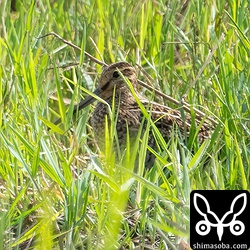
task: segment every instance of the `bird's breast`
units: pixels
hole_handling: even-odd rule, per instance
[[[102,147],[105,141],[105,137],[106,129],[106,122],[109,130],[111,126],[115,126],[120,145],[126,145],[127,132],[129,131],[130,138],[136,137],[137,134],[140,127],[142,116],[141,112],[136,102],[116,101],[114,106],[115,108],[110,112],[114,112],[110,115],[109,110],[112,105],[111,103],[109,108],[107,104],[102,103],[98,103],[94,111],[93,115],[91,119],[91,123],[94,131],[95,137],[100,147]],[[114,124],[111,124],[111,115],[113,116],[112,123]]]

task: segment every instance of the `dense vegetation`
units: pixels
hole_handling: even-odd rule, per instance
[[[192,189],[250,189],[250,132],[249,29],[249,5],[247,0],[227,1],[195,1],[191,0],[157,1],[60,0],[14,1],[2,0],[0,6],[0,159],[0,249],[117,249],[121,247],[132,249],[138,246],[156,249],[174,249],[187,247],[189,238],[189,196]],[[188,149],[182,140],[173,135],[169,142],[159,141],[162,149],[157,154],[155,165],[150,171],[144,172],[144,161],[147,144],[146,135],[138,144],[140,148],[139,159],[135,161],[134,152],[128,152],[122,162],[117,161],[111,145],[107,143],[105,152],[101,152],[95,142],[91,125],[87,122],[95,106],[89,107],[72,117],[72,106],[96,87],[102,67],[86,56],[85,51],[106,64],[125,60],[140,69],[139,79],[181,102],[182,98],[193,107],[199,109],[218,123],[212,137],[199,146],[196,141],[193,151]],[[174,108],[179,107],[142,87],[141,92],[149,98]],[[81,51],[69,46],[54,36],[40,37],[52,31],[81,48]],[[55,127],[51,123],[61,116],[65,123]],[[111,136],[115,123],[108,131]],[[157,137],[161,138],[159,131],[155,131]],[[138,171],[133,173],[134,163]]]

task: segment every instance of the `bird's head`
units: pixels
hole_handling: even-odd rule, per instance
[[[136,91],[137,78],[137,74],[134,67],[129,64],[130,63],[124,62],[117,62],[105,67],[101,75],[98,87],[96,89],[93,93],[98,96],[105,100],[106,100],[112,96],[114,92],[114,87],[116,92],[122,91],[126,89],[127,87],[126,83],[123,78],[122,75],[126,78],[128,78]],[[74,112],[83,108],[95,101],[95,98],[92,96],[87,96],[87,97],[74,107]]]
[[[126,84],[121,74],[126,78],[128,78],[132,84],[134,88],[136,88],[137,78],[137,74],[134,67],[129,64],[130,63],[124,62],[119,62],[110,65],[104,69],[101,75],[98,87],[97,88],[98,93],[99,91],[99,96],[105,100],[111,96],[113,95],[114,87],[116,91],[118,91],[122,88],[126,87]]]

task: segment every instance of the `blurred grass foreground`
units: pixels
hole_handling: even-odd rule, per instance
[[[39,0],[35,1],[1,0],[0,5],[0,202],[0,249],[189,249],[189,195],[192,190],[227,189],[250,190],[250,133],[249,26],[249,4],[247,0],[225,1],[196,1],[192,0],[156,1],[145,0],[133,1],[82,0],[68,1]],[[94,105],[72,116],[73,105],[83,98],[97,86],[102,67],[85,55],[85,51],[106,64],[119,61],[126,61],[135,66],[139,72],[139,79],[156,89],[178,100],[180,105],[176,105],[141,87],[140,92],[149,99],[174,108],[180,108],[184,96],[193,116],[195,107],[219,123],[212,136],[201,145],[193,141],[194,149],[190,150],[183,140],[173,135],[167,143],[158,134],[159,144],[165,149],[157,152],[155,164],[150,171],[144,171],[144,161],[147,148],[147,131],[137,146],[139,157],[135,161],[134,152],[128,151],[123,162],[117,162],[115,153],[109,139],[104,152],[100,152],[94,138],[89,118],[93,111]],[[54,32],[82,49],[77,50],[53,36],[38,38],[50,32]],[[64,123],[53,127],[52,122],[61,117]],[[112,136],[116,128],[113,123],[106,134]]]

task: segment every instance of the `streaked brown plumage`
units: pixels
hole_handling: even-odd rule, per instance
[[[188,136],[191,125],[191,119],[189,114],[185,114],[184,120],[179,110],[174,110],[166,106],[158,104],[159,103],[149,101],[140,95],[137,90],[137,74],[134,68],[129,64],[125,62],[119,62],[110,65],[104,69],[101,75],[99,84],[94,93],[106,101],[111,107],[113,100],[113,93],[115,93],[115,109],[118,113],[118,117],[116,127],[120,146],[124,148],[126,145],[127,127],[129,130],[129,134],[131,139],[137,135],[139,129],[143,119],[143,114],[129,88],[124,80],[121,76],[120,73],[130,81],[136,93],[144,107],[150,112],[152,121],[153,121],[163,136],[163,138],[167,141],[174,126],[179,127],[180,132],[184,133]],[[105,123],[106,115],[109,120],[109,108],[107,104],[100,102],[98,102],[91,119],[91,123],[95,134],[96,139],[102,149],[104,145]],[[209,136],[209,132],[211,128],[207,122],[204,122],[199,131],[198,136],[199,141],[201,142]],[[77,105],[75,107],[74,112],[83,108],[95,101],[94,97],[88,96]],[[146,167],[150,168],[153,163],[154,156],[148,153]],[[149,135],[149,146],[155,149],[155,141],[151,132]],[[198,119],[195,123],[199,124]]]

